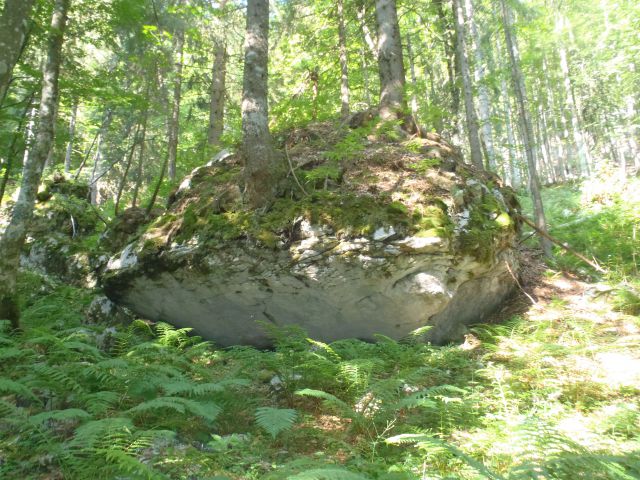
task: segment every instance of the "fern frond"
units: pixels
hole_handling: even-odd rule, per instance
[[[40,403],[40,401],[36,395],[32,391],[32,390],[23,384],[9,379],[4,378],[0,378],[0,392],[7,394],[12,394],[22,398],[32,400],[36,402]]]
[[[245,386],[249,384],[248,380],[240,379],[226,379],[222,381],[213,383],[197,383],[187,380],[182,379],[163,384],[163,388],[168,395],[184,395],[192,397],[202,396],[211,393],[224,391],[227,387],[234,386]]]
[[[158,410],[173,410],[180,414],[189,413],[203,418],[212,422],[220,414],[221,408],[216,404],[212,402],[200,402],[180,397],[160,397],[141,403],[127,411],[135,415]]]
[[[415,444],[420,448],[432,446],[445,449],[486,477],[492,480],[507,480],[506,478],[489,470],[484,464],[466,454],[455,446],[432,436],[424,434],[402,434],[386,439],[386,443],[391,444]]]
[[[26,357],[30,357],[34,355],[35,351],[31,349],[24,349],[11,346],[11,347],[0,348],[0,364],[6,364],[6,362],[12,362],[23,359]]]
[[[86,422],[77,428],[73,439],[70,443],[70,446],[78,447],[84,450],[94,447],[98,441],[113,437],[121,433],[128,434],[134,430],[135,428],[131,419],[123,417],[114,417]]]
[[[16,416],[20,414],[20,409],[11,403],[7,401],[0,399],[0,418],[12,416]]]
[[[255,416],[256,418],[256,423],[275,439],[279,433],[291,429],[297,418],[297,411],[292,409],[282,409],[266,407],[261,407],[256,410]]]
[[[348,470],[341,468],[334,468],[331,467],[327,468],[321,468],[309,470],[292,476],[288,476],[286,480],[370,480],[370,477],[354,473]]]
[[[67,392],[71,391],[77,393],[83,393],[84,387],[69,375],[70,370],[69,365],[52,366],[43,364],[37,364],[31,367],[36,375],[35,379],[29,381],[36,386],[48,388],[54,391],[59,392]]]
[[[336,407],[341,413],[350,418],[354,418],[356,415],[351,406],[342,400],[333,395],[323,391],[311,389],[303,389],[295,392],[296,395],[312,397],[317,398],[324,400],[326,404]]]
[[[88,394],[83,397],[82,400],[88,412],[95,415],[103,414],[118,403],[120,396],[117,392],[109,391],[101,391]]]
[[[48,421],[54,421],[83,420],[91,418],[91,414],[90,414],[84,410],[76,408],[70,408],[70,409],[47,411],[29,417],[29,422],[33,424],[41,424]]]

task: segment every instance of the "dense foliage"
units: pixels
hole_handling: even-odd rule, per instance
[[[548,269],[538,302],[525,316],[516,316],[504,325],[477,326],[462,346],[438,347],[380,337],[375,345],[351,339],[326,344],[307,338],[303,331],[267,326],[277,345],[271,352],[242,347],[220,350],[183,330],[135,321],[131,326],[88,324],[82,318],[91,293],[24,273],[19,287],[24,309],[24,333],[14,336],[4,330],[0,339],[2,370],[0,409],[0,474],[5,478],[49,478],[390,479],[432,478],[561,479],[587,478],[630,479],[640,476],[640,410],[637,378],[640,368],[636,347],[640,323],[632,283],[623,291],[604,286],[592,287]],[[570,222],[594,213],[581,209],[565,212],[570,202],[579,202],[580,190],[572,186],[546,190],[547,198],[565,199],[551,214]],[[621,211],[614,198],[583,195],[583,200],[605,218],[617,214],[634,223],[637,209]],[[607,264],[618,279],[635,268],[623,251]],[[625,227],[600,230],[603,243],[615,241]],[[594,232],[585,228],[572,235],[571,242],[587,244]],[[591,243],[595,255],[600,254],[598,243]]]

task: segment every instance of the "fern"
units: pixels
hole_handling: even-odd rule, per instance
[[[255,411],[256,423],[275,439],[279,433],[290,429],[296,421],[297,415],[296,410],[290,409],[282,409],[266,407],[260,407]]]
[[[32,391],[32,390],[23,384],[9,379],[4,378],[0,378],[0,392],[6,394],[13,394],[24,399],[32,400],[39,403],[39,399]]]
[[[91,414],[84,410],[76,408],[69,408],[71,409],[49,411],[34,415],[29,418],[29,422],[33,424],[40,424],[52,421],[58,422],[84,420],[92,418]]]
[[[469,456],[453,445],[431,436],[424,434],[402,434],[387,439],[385,443],[394,444],[417,444],[418,448],[423,448],[427,449],[431,446],[435,446],[436,448],[445,449],[460,459],[468,465],[486,477],[492,480],[506,480],[506,478],[489,470],[484,464]]]
[[[337,468],[319,468],[310,470],[291,476],[285,477],[289,480],[370,480],[370,477],[357,474],[345,469],[335,467]]]
[[[195,416],[201,417],[210,421],[214,421],[220,413],[221,409],[218,405],[212,402],[200,402],[180,397],[160,397],[141,403],[130,409],[128,412],[133,414],[138,415],[159,410],[172,410],[180,414],[189,413]]]

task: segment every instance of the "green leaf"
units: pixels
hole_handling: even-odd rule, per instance
[[[297,417],[297,413],[296,410],[290,409],[281,409],[266,407],[261,407],[256,410],[256,423],[274,438],[280,433],[290,429],[293,425]]]

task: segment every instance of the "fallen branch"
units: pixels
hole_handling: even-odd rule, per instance
[[[524,216],[517,214],[517,217],[525,223],[530,227],[538,234],[567,251],[581,260],[593,268],[597,271],[601,273],[608,273],[606,270],[593,261],[590,260],[583,255],[559,240],[553,237],[546,232],[540,229],[530,220]]]
[[[300,182],[295,172],[287,149],[286,144],[285,144],[284,149],[285,151],[285,155],[289,166],[290,172],[292,175],[297,185],[306,197],[308,194]]]

